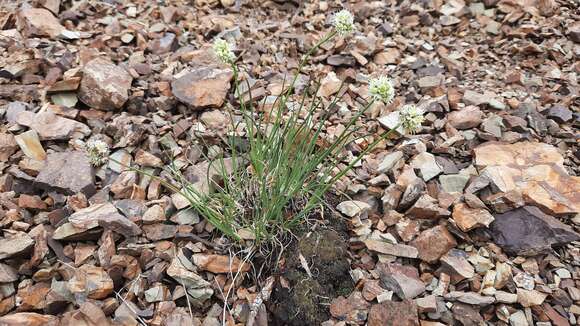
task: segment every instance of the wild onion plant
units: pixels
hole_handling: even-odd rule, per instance
[[[233,45],[222,39],[215,40],[213,48],[217,58],[230,66],[233,72],[234,93],[239,106],[237,112],[230,112],[231,132],[242,129],[248,145],[243,151],[239,145],[239,138],[234,135],[227,138],[227,146],[223,155],[212,160],[208,167],[206,187],[199,187],[199,183],[189,183],[176,166],[169,169],[176,183],[163,182],[171,189],[178,192],[188,200],[191,206],[221,232],[234,241],[251,241],[253,249],[276,240],[282,235],[292,231],[298,225],[304,223],[312,213],[324,204],[325,195],[339,179],[346,175],[360,160],[401,126],[409,133],[419,128],[423,120],[422,112],[413,106],[407,106],[400,113],[400,122],[396,127],[380,135],[353,159],[347,164],[342,164],[348,156],[344,155],[346,145],[354,140],[360,128],[359,119],[377,100],[389,104],[395,96],[395,90],[390,79],[386,77],[373,78],[369,84],[369,98],[364,106],[354,113],[342,132],[331,141],[323,142],[322,137],[331,115],[327,113],[340,99],[340,90],[328,105],[324,105],[316,89],[296,94],[295,88],[298,77],[310,58],[321,46],[337,37],[345,37],[354,31],[354,21],[351,13],[343,9],[332,18],[334,28],[320,39],[302,58],[297,69],[268,112],[262,112],[251,99],[246,101],[242,89],[242,70],[236,63]],[[291,100],[297,101],[298,105],[288,109]]]

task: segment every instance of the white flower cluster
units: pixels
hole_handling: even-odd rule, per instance
[[[222,63],[230,64],[234,62],[236,57],[233,51],[233,46],[225,40],[221,39],[216,39],[213,44],[213,50],[220,61],[224,62]]]
[[[343,9],[335,14],[332,22],[337,33],[341,36],[345,36],[352,33],[355,29],[354,22],[354,18],[352,14],[347,10]]]
[[[108,144],[100,140],[93,139],[88,141],[84,146],[85,150],[88,154],[89,159],[90,163],[94,166],[100,166],[104,164],[108,161],[109,152],[109,148]]]
[[[421,124],[425,121],[424,115],[424,111],[416,107],[415,105],[410,104],[402,107],[399,111],[399,116],[401,125],[408,133],[412,134],[418,131],[421,127]]]
[[[386,104],[390,104],[393,99],[395,94],[395,90],[391,80],[386,77],[382,76],[377,78],[370,80],[369,87],[369,94],[374,100],[381,101]]]

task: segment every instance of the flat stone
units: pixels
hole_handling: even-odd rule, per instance
[[[177,38],[174,33],[167,33],[161,38],[152,40],[148,46],[152,53],[157,54],[162,54],[170,52],[175,50],[179,46]]]
[[[166,218],[164,209],[159,205],[153,205],[146,210],[143,215],[142,218],[143,223],[145,224],[162,223],[166,221]]]
[[[348,323],[357,324],[366,320],[368,309],[370,305],[363,297],[359,291],[355,291],[350,294],[348,298],[344,298],[342,295],[332,301],[330,305],[330,313],[333,317],[337,319],[342,320]]]
[[[361,201],[351,200],[342,202],[337,205],[337,210],[349,217],[353,217],[362,215],[366,213],[370,210],[371,206],[367,203]]]
[[[321,81],[320,87],[318,91],[318,95],[327,98],[337,93],[342,85],[342,81],[337,77],[335,73],[331,71],[331,72],[326,75]]]
[[[405,215],[413,218],[424,219],[431,219],[449,216],[451,212],[439,206],[438,201],[434,198],[425,193],[414,203],[412,207],[408,209],[405,213]]]
[[[81,138],[89,135],[91,132],[90,128],[86,125],[77,121],[59,116],[53,113],[45,111],[42,111],[36,114],[29,111],[25,111],[17,114],[16,122],[21,125],[26,126],[36,131],[41,141],[50,140],[68,140],[72,138]]]
[[[449,275],[454,274],[459,276],[463,279],[472,279],[475,275],[475,270],[473,266],[469,262],[467,259],[468,256],[466,252],[456,249],[452,249],[441,257],[440,260],[443,267],[447,270]]]
[[[232,257],[224,255],[206,254],[195,254],[192,256],[192,260],[195,265],[202,270],[208,271],[214,273],[230,273],[247,272],[251,269],[249,264],[244,264],[236,257]]]
[[[383,241],[370,239],[364,240],[364,242],[368,249],[379,253],[384,254],[400,257],[413,258],[418,258],[418,251],[415,247],[407,245],[401,244],[393,244]]]
[[[368,314],[368,326],[382,326],[386,325],[395,326],[420,326],[416,304],[411,300],[405,300],[401,302],[387,301],[378,304],[374,304],[371,308]]]
[[[188,105],[195,110],[206,108],[218,108],[222,106],[230,88],[230,82],[233,76],[233,72],[229,69],[202,68],[198,68],[178,78],[172,82],[171,86],[173,94],[180,101]]]
[[[465,292],[453,291],[443,296],[448,300],[453,301],[457,301],[468,304],[472,305],[481,306],[486,306],[494,303],[496,298],[492,297],[484,296],[474,292]]]
[[[74,275],[68,284],[69,289],[78,299],[82,300],[87,298],[92,299],[103,299],[109,296],[113,291],[114,286],[113,281],[107,272],[101,267],[85,264],[77,268]]]
[[[401,159],[403,159],[403,152],[399,151],[395,151],[395,152],[390,153],[385,156],[379,165],[378,170],[379,173],[387,173],[394,168]]]
[[[213,291],[211,288],[211,284],[198,274],[194,272],[196,269],[194,265],[190,262],[180,250],[176,256],[174,257],[166,271],[167,275],[171,277],[184,286],[189,294],[195,299],[202,302],[208,299],[213,295]]]
[[[78,96],[81,101],[92,108],[103,110],[112,110],[121,108],[128,99],[132,81],[131,75],[124,69],[116,65],[108,59],[98,57],[88,62],[83,69],[83,75],[78,93]]]
[[[170,239],[174,238],[177,232],[177,225],[163,224],[158,223],[156,224],[142,225],[142,230],[147,238],[152,241],[158,241],[163,240]]]
[[[509,254],[513,255],[534,256],[538,254],[551,251],[551,247],[561,246],[571,242],[580,240],[580,235],[574,231],[571,227],[544,213],[536,207],[530,206],[526,206],[501,214],[496,214],[494,223],[491,224],[490,229],[494,242]]]
[[[433,263],[437,261],[446,253],[457,245],[455,238],[451,234],[444,225],[440,225],[424,231],[414,240],[410,244],[415,247],[418,251],[419,258],[424,261],[429,263]]]
[[[38,135],[34,130],[30,130],[19,135],[15,136],[15,140],[25,155],[30,158],[34,160],[43,161],[46,157],[46,153],[40,142]]]
[[[36,36],[40,37],[45,36],[55,38],[65,31],[65,27],[61,25],[59,21],[50,11],[43,8],[28,8],[22,9],[18,12],[20,27],[28,37],[32,37]]]
[[[4,238],[0,239],[0,260],[3,259],[22,254],[32,248],[35,242],[27,233],[21,233],[9,238]]]
[[[487,227],[494,221],[494,217],[486,209],[478,208],[471,208],[466,204],[460,203],[455,205],[453,211],[452,216],[453,220],[457,223],[457,225],[462,231],[467,232],[475,228],[482,227]]]
[[[64,193],[70,195],[80,192],[84,193],[87,197],[91,196],[95,193],[94,176],[94,172],[88,158],[84,152],[76,151],[70,152],[62,152],[50,153],[47,157],[44,167],[40,171],[35,180],[35,184],[43,188],[51,190],[53,189]]]
[[[378,118],[377,120],[383,127],[388,129],[389,130],[393,129],[397,127],[396,132],[400,135],[405,135],[406,133],[405,129],[401,126],[400,127],[400,122],[399,111],[393,111],[384,116]]]
[[[541,305],[547,297],[548,295],[535,290],[527,290],[519,288],[517,290],[517,302],[524,307],[528,307],[537,306]]]
[[[463,101],[468,105],[472,105],[477,106],[485,103],[489,100],[489,96],[485,94],[478,93],[474,91],[470,90],[466,90],[463,97]]]
[[[385,264],[380,262],[377,266],[381,282],[381,286],[386,289],[392,291],[400,298],[404,300],[407,299],[412,299],[423,293],[425,290],[425,286],[423,282],[419,277],[417,269],[408,265],[402,265],[394,263]]]
[[[475,128],[479,126],[482,121],[483,113],[478,107],[474,106],[468,106],[457,111],[453,111],[447,115],[447,120],[450,125],[457,129],[461,130]]]
[[[485,322],[479,312],[479,308],[471,305],[459,303],[455,303],[451,309],[454,317],[461,325],[485,325]]]
[[[546,115],[549,118],[559,123],[565,123],[573,119],[573,115],[572,111],[565,107],[561,105],[555,105],[551,107],[551,108],[547,110]]]
[[[196,224],[200,222],[200,218],[198,213],[195,210],[191,209],[183,209],[178,212],[170,218],[171,221],[177,224],[182,225],[192,225]]]
[[[470,178],[469,176],[462,174],[451,174],[447,175],[439,175],[439,181],[441,185],[442,190],[448,193],[462,193]]]
[[[89,230],[100,226],[106,229],[109,229],[125,236],[135,236],[141,234],[141,229],[133,222],[119,213],[117,209],[112,203],[107,202],[100,204],[96,204],[80,210],[72,214],[68,219],[73,226],[77,228]]]
[[[510,293],[502,291],[496,291],[495,294],[496,301],[500,303],[512,304],[516,303],[518,299],[518,295],[513,293]]]
[[[439,165],[436,160],[434,155],[430,153],[424,152],[417,155],[412,159],[410,163],[413,168],[420,170],[422,179],[426,182],[430,180],[443,172],[443,169]]]

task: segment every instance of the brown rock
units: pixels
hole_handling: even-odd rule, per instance
[[[88,196],[92,196],[95,192],[94,177],[94,172],[88,158],[84,152],[75,151],[73,152],[61,152],[49,154],[44,166],[36,177],[35,184],[45,189],[61,191],[66,194],[70,195],[81,192]]]
[[[413,206],[406,211],[405,215],[415,218],[424,219],[428,219],[444,217],[450,215],[449,211],[440,207],[437,200],[427,194],[423,194],[413,205]]]
[[[111,294],[114,286],[113,281],[111,278],[103,268],[90,265],[83,265],[76,269],[73,277],[68,284],[69,289],[76,297],[95,299],[101,299],[105,298]]]
[[[457,129],[469,129],[477,127],[481,124],[483,115],[483,113],[478,107],[474,106],[468,106],[458,111],[454,111],[448,114],[447,118],[450,125]]]
[[[16,141],[14,136],[11,134],[6,133],[2,133],[1,135],[0,133],[0,161],[4,162],[8,160],[18,149],[18,145]]]
[[[58,317],[49,315],[42,315],[37,313],[27,312],[22,312],[16,313],[0,317],[0,325],[5,326],[20,326],[24,325],[29,326],[55,326],[59,325]]]
[[[18,199],[18,206],[22,208],[33,209],[41,210],[45,210],[48,208],[46,203],[38,196],[34,196],[23,194],[22,193]]]
[[[162,160],[156,156],[148,152],[141,149],[138,149],[135,155],[135,163],[136,163],[141,166],[148,167],[161,167],[163,164]]]
[[[236,257],[231,258],[230,256],[221,255],[201,254],[193,254],[192,259],[193,263],[201,269],[214,273],[228,273],[247,272],[250,268],[249,264],[242,264],[240,260]]]
[[[26,233],[21,233],[13,236],[9,238],[4,238],[0,239],[0,259],[5,259],[17,255],[21,254],[31,249],[34,244],[34,240]]]
[[[27,110],[18,114],[16,118],[16,122],[21,125],[29,127],[37,133],[40,141],[49,140],[67,140],[73,138],[81,138],[90,134],[91,130],[87,125],[71,119],[61,117],[51,112],[42,111],[36,114]]]
[[[66,30],[60,23],[58,19],[48,10],[41,8],[27,8],[19,11],[18,18],[19,27],[27,37],[40,36],[38,37],[47,36],[53,38],[59,36],[62,32]]]
[[[132,79],[131,75],[124,69],[116,65],[107,59],[98,57],[88,62],[83,69],[83,75],[78,94],[79,99],[90,107],[102,110],[112,110],[121,108],[128,99],[129,95],[128,92],[131,87]]]
[[[333,317],[347,322],[348,323],[353,323],[357,324],[362,321],[366,319],[367,312],[370,305],[362,296],[359,291],[354,291],[347,299],[341,296],[335,299],[331,303],[330,308],[330,312]]]
[[[200,68],[183,75],[171,83],[173,94],[182,102],[196,110],[209,107],[217,108],[222,106],[225,100],[227,94],[230,88],[230,82],[233,76],[232,71],[228,69]]]
[[[15,139],[21,149],[25,155],[32,159],[40,161],[44,160],[46,157],[46,153],[43,148],[39,140],[38,134],[34,130],[30,130],[19,135],[15,136]]]
[[[417,269],[412,266],[393,263],[385,264],[382,263],[377,265],[377,269],[380,277],[382,287],[395,293],[400,299],[412,299],[421,294],[425,291],[425,286],[423,282],[419,277]]]
[[[406,245],[402,244],[393,244],[383,241],[368,239],[364,241],[364,242],[368,249],[379,253],[384,254],[400,257],[417,258],[418,254],[417,249],[411,246]]]
[[[17,295],[20,300],[20,304],[18,308],[19,311],[41,310],[46,307],[46,296],[50,290],[50,287],[48,283],[36,283],[36,284],[24,287],[19,289]]]
[[[435,262],[442,256],[457,245],[457,243],[454,238],[449,232],[445,226],[441,225],[424,231],[413,241],[410,244],[415,247],[418,251],[420,259],[429,263]]]
[[[74,227],[87,230],[100,226],[106,229],[110,229],[125,236],[133,236],[141,234],[141,229],[133,222],[119,213],[114,205],[108,202],[100,204],[96,204],[80,210],[69,216],[68,220]]]
[[[373,305],[370,310],[368,316],[368,326],[383,326],[387,325],[392,326],[419,326],[419,319],[416,304],[410,300],[406,300],[401,302],[390,301],[386,301],[382,303]]]
[[[487,227],[494,221],[494,217],[485,209],[477,208],[471,208],[466,204],[460,203],[455,205],[453,210],[452,217],[456,224],[462,231],[467,232],[475,228],[480,227]]]

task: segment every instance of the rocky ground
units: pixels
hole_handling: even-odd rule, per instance
[[[0,325],[282,325],[534,325],[575,325],[580,315],[580,152],[578,148],[580,47],[580,15],[577,1],[544,0],[422,1],[254,1],[238,0],[96,1],[42,0],[3,2],[0,8],[0,218]],[[240,65],[247,69],[253,100],[268,103],[281,91],[286,75],[296,68],[301,55],[329,29],[330,15],[345,6],[355,14],[357,31],[352,37],[329,44],[316,53],[304,76],[323,79],[320,94],[327,102],[344,79],[348,84],[323,136],[331,140],[366,99],[368,76],[389,75],[395,82],[398,96],[392,105],[374,105],[363,122],[369,132],[378,132],[396,123],[395,110],[405,103],[416,104],[427,112],[422,130],[416,135],[396,138],[382,144],[336,186],[340,199],[316,238],[305,236],[271,276],[253,280],[249,268],[223,250],[223,241],[203,218],[187,208],[187,202],[161,186],[159,182],[113,163],[94,169],[82,149],[85,141],[98,138],[110,144],[114,159],[158,175],[169,162],[162,149],[170,149],[182,171],[195,180],[207,164],[202,157],[221,151],[219,139],[227,132],[227,109],[237,106],[231,88],[232,71],[216,62],[209,45],[218,36],[236,42]],[[345,149],[356,155],[369,142],[361,140]],[[232,271],[244,274],[233,282]]]

